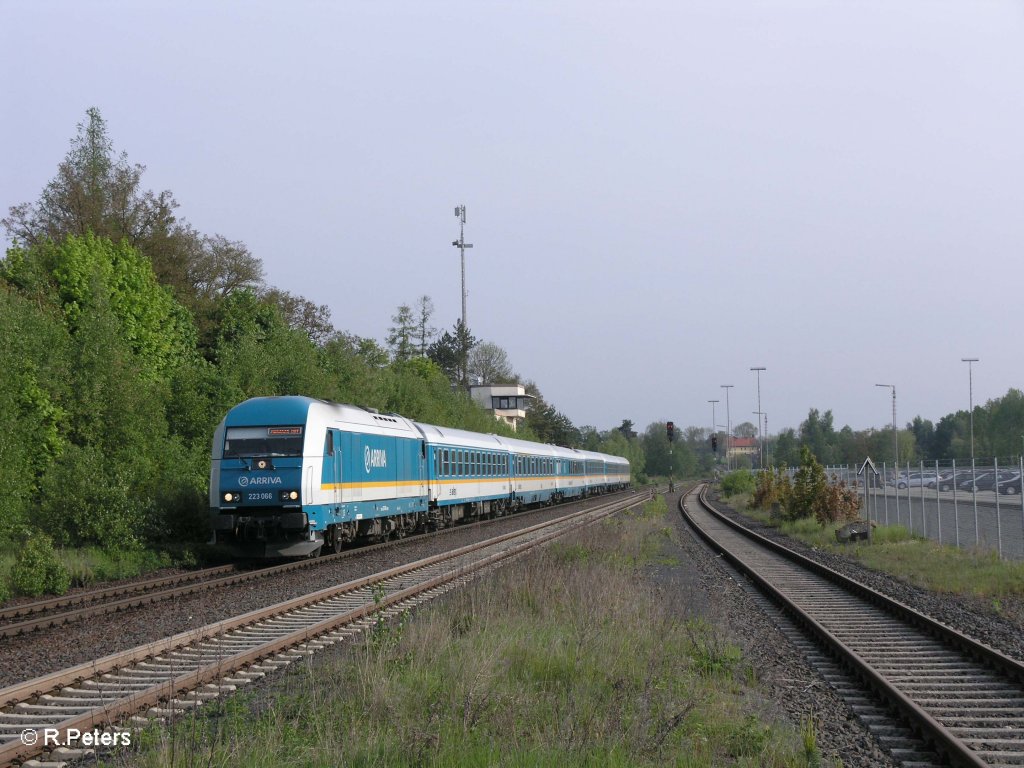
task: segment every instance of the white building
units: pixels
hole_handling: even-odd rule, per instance
[[[504,422],[517,431],[518,425],[526,416],[526,409],[533,396],[526,394],[525,389],[522,385],[497,385],[493,386],[470,386],[470,393],[473,400],[487,410],[493,412],[495,418]]]

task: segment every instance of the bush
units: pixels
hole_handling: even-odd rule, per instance
[[[831,523],[846,522],[858,519],[860,515],[860,499],[855,490],[847,486],[846,482],[839,482],[837,477],[833,475],[831,483],[825,486],[821,493],[815,501],[814,508],[814,517],[820,525],[825,526]]]
[[[749,470],[742,469],[730,473],[724,476],[721,482],[722,493],[726,496],[734,496],[740,494],[748,493],[752,494],[755,490],[755,479],[753,475]]]
[[[69,571],[60,560],[53,546],[52,540],[46,535],[37,533],[30,537],[23,548],[18,554],[11,570],[11,585],[17,594],[34,597],[44,594],[62,595],[69,589],[71,580]]]

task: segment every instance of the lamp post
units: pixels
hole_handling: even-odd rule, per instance
[[[763,434],[761,431],[761,418],[767,416],[760,411],[754,411],[753,414],[758,416],[758,431],[761,436],[759,443],[759,448],[763,441]],[[763,461],[763,449],[759,449],[759,470],[764,468]]]
[[[731,456],[730,452],[731,438],[731,420],[729,398],[729,390],[735,385],[720,385],[726,392],[727,416],[726,451],[726,458],[727,470],[731,470]]]
[[[750,370],[756,372],[757,378],[757,389],[758,409],[757,413],[760,417],[761,413],[760,383],[759,382],[760,372],[765,371],[767,368],[763,367],[751,367]],[[758,420],[759,446],[759,467],[763,467],[763,435],[760,428],[760,419]]]
[[[890,388],[892,393],[892,422],[894,437],[894,469],[898,472],[899,463],[898,460],[898,437],[896,421],[896,389],[894,385],[888,384],[876,384],[875,387],[881,387]]]
[[[707,401],[712,404],[712,435],[714,435],[717,429],[717,424],[715,416],[715,404],[721,401],[717,399],[712,399]],[[717,464],[717,454],[715,457]]]
[[[972,476],[972,491],[974,511],[976,535],[976,546],[980,540],[979,522],[978,518],[976,476],[974,438],[973,407],[973,372],[972,370],[973,362],[978,362],[979,358],[962,358],[961,360],[968,363],[969,371],[970,438]]]
[[[969,413],[970,419],[970,438],[972,467],[972,474],[975,460],[974,443],[973,403],[973,372],[972,370],[973,362],[978,362],[979,358],[962,358],[961,360],[968,363],[969,369],[969,399],[970,409]]]

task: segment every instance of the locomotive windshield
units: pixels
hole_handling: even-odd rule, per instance
[[[283,426],[281,427],[228,427],[226,433],[223,457],[234,458],[260,456],[273,456],[282,457],[301,456],[303,445],[303,426]]]

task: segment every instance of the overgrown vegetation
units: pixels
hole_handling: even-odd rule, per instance
[[[45,533],[59,549],[88,547],[141,563],[148,557],[132,554],[205,541],[209,450],[215,426],[231,406],[252,396],[298,394],[361,405],[427,422],[486,432],[509,432],[471,401],[462,387],[469,374],[503,379],[514,374],[493,343],[469,357],[478,342],[465,327],[438,336],[430,324],[433,308],[428,297],[420,297],[415,310],[401,305],[387,334],[389,347],[334,329],[328,308],[264,284],[262,263],[242,242],[198,232],[175,214],[178,205],[169,191],[151,192],[142,186],[143,167],[116,153],[99,110],[90,109],[57,173],[35,202],[13,206],[3,223],[14,242],[0,262],[0,467],[0,552]],[[635,435],[577,428],[544,399],[534,383],[526,384],[537,400],[518,436],[625,455],[642,481],[645,451]],[[64,581],[49,579],[48,591]]]
[[[1024,562],[1000,560],[997,553],[942,545],[930,539],[913,535],[904,525],[879,525],[872,528],[872,541],[841,544],[836,541],[835,532],[841,522],[823,526],[813,519],[784,520],[763,510],[751,507],[743,510],[745,514],[764,523],[775,526],[783,533],[816,548],[840,553],[858,560],[866,566],[887,573],[920,587],[934,591],[979,598],[997,613],[1002,613],[1024,622]]]
[[[856,491],[834,477],[830,483],[826,477],[824,469],[808,448],[804,447],[801,452],[801,462],[791,482],[789,475],[781,469],[771,468],[760,471],[754,484],[752,504],[754,508],[771,511],[772,516],[784,521],[813,519],[822,527],[838,522],[846,522],[859,517],[860,501]],[[726,481],[738,473],[730,473],[722,482],[723,492],[726,487]]]
[[[667,531],[663,500],[643,512],[594,527],[531,558],[512,563],[386,631],[378,627],[337,659],[302,666],[282,682],[271,707],[252,696],[209,705],[171,730],[154,733],[144,753],[131,756],[132,765],[189,766],[247,765],[462,766],[802,766],[819,764],[817,745],[797,728],[772,721],[757,702],[756,678],[737,647],[714,626],[674,614],[638,574],[660,558]]]

